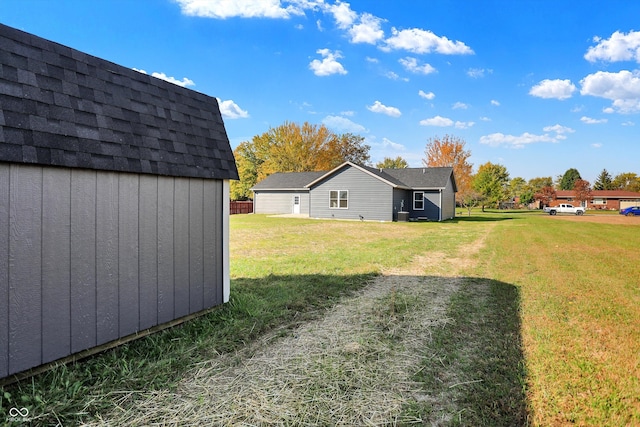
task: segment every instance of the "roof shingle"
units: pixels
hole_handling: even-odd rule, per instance
[[[236,165],[216,99],[70,48],[0,24],[0,161],[37,164],[202,178],[238,179]]]

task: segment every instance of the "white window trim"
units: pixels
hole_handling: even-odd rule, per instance
[[[424,211],[425,202],[424,200],[424,196],[425,192],[423,191],[414,191],[413,194],[413,210],[415,211],[417,210]],[[416,200],[416,196],[418,193],[422,194],[421,203],[422,201],[422,208],[416,208],[416,202],[419,200]]]
[[[340,209],[345,210],[349,209],[349,190],[330,190],[329,193],[329,209]],[[340,207],[340,193],[342,192],[346,192],[347,194],[346,200],[347,202],[347,206],[345,207]],[[331,194],[332,192],[336,192],[338,193],[337,202],[337,207],[332,207],[331,204],[331,199],[332,201]]]

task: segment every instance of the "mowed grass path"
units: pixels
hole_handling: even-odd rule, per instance
[[[520,287],[522,331],[527,370],[528,397],[533,425],[576,425],[609,426],[640,425],[640,219],[628,218],[625,224],[606,224],[590,222],[586,216],[576,222],[540,215],[527,216],[526,220],[518,220],[523,214],[513,214],[514,221],[501,223],[488,238],[482,256],[481,274]]]

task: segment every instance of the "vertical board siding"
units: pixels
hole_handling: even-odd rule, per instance
[[[71,319],[70,278],[71,259],[70,250],[71,185],[71,170],[58,168],[43,169],[42,228],[42,350],[43,363],[49,362],[68,355],[71,349]]]
[[[96,172],[92,171],[72,169],[71,192],[71,292],[71,341],[72,353],[96,346],[96,189]]]
[[[62,168],[43,168],[39,166],[0,164],[0,377],[4,377],[134,333],[223,303],[223,252],[224,200],[223,182],[193,178],[179,178]]]
[[[139,251],[140,326],[140,329],[146,329],[158,323],[158,177],[144,174],[140,179],[140,192]]]
[[[220,262],[216,257],[216,253],[220,253],[216,249],[216,223],[217,219],[220,215],[220,211],[215,208],[219,205],[219,199],[216,195],[216,189],[220,186],[220,181],[207,181],[204,183],[203,206],[203,299],[204,306],[210,307],[220,303],[215,284],[221,282],[216,276]]]
[[[96,297],[97,317],[96,322],[97,344],[102,344],[118,338],[119,330],[118,324],[119,318],[119,233],[118,211],[119,193],[119,183],[117,175],[109,172],[97,172],[96,193],[96,239],[95,243],[96,253]]]
[[[42,194],[42,169],[25,166],[16,166],[11,168],[10,177],[10,193],[9,268],[9,367],[11,371],[20,371],[41,364],[41,324],[41,307],[42,299],[41,284]]]
[[[138,237],[139,215],[139,176],[134,174],[119,174],[119,199],[118,203],[119,209],[118,213],[119,231],[119,263],[119,336],[126,336],[139,330],[139,274]]]
[[[189,236],[189,178],[175,178],[175,185],[174,226],[174,313],[175,317],[181,317],[189,313]]]
[[[189,245],[189,294],[190,298],[189,303],[189,312],[195,312],[202,310],[204,306],[203,301],[204,297],[203,292],[203,232],[203,209],[204,187],[202,179],[189,179],[189,234],[190,238]]]
[[[159,179],[158,186],[158,240],[157,244],[158,250],[158,321],[161,323],[169,321],[176,318],[174,310],[174,208],[175,181],[172,179]]]
[[[9,254],[9,173],[10,169],[8,164],[4,163],[0,163],[0,378],[9,375],[9,307],[8,300],[9,290],[8,286],[9,280],[8,270]]]

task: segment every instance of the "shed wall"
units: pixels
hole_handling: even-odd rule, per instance
[[[226,181],[195,178],[184,178],[0,163],[0,378],[16,373],[222,303],[225,278],[223,274],[226,246],[223,242]]]
[[[358,219],[362,216],[366,220],[393,221],[393,197],[392,193],[393,187],[358,169],[349,166],[333,174],[329,178],[314,185],[310,192],[311,197],[310,216],[316,218]],[[348,209],[331,209],[328,204],[331,190],[349,190]]]

